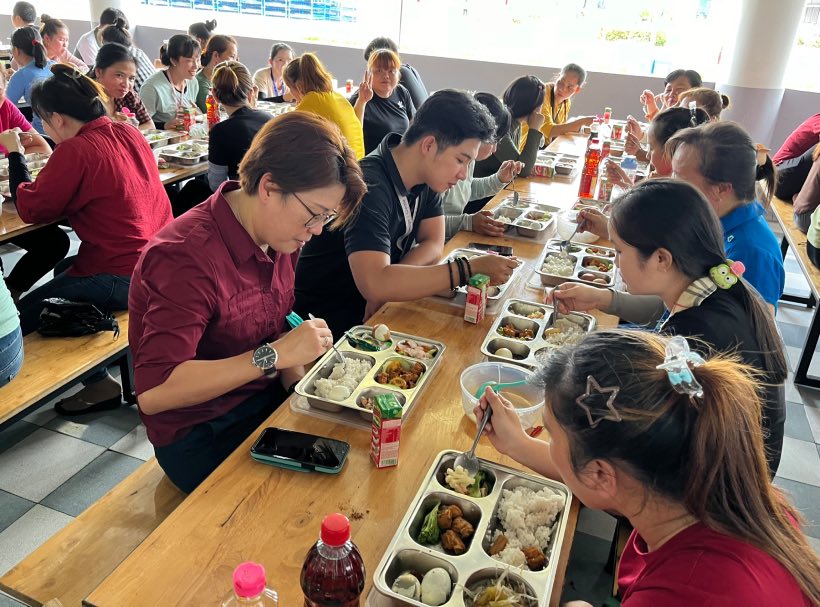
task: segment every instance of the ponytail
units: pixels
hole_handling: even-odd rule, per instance
[[[296,88],[304,95],[310,92],[318,92],[325,93],[332,92],[332,77],[315,54],[307,52],[288,63],[283,74],[286,84],[291,88]]]
[[[194,23],[189,26],[188,33],[189,35],[205,42],[206,43],[210,38],[217,25],[217,21],[214,19],[206,21]]]
[[[58,19],[53,18],[45,14],[41,14],[41,24],[40,33],[42,37],[48,36],[51,37],[55,36],[60,30],[67,30],[65,23]]]
[[[236,46],[236,41],[233,37],[225,35],[213,35],[208,41],[204,49],[202,49],[201,65],[204,67],[209,65],[214,53],[222,54],[229,50],[231,44],[232,45]]]
[[[763,164],[758,164],[756,169],[755,180],[765,182],[764,187],[765,201],[761,201],[764,207],[768,207],[770,205],[774,192],[777,176],[775,167],[773,161],[767,153]]]
[[[173,36],[161,46],[159,51],[161,63],[168,67],[172,66],[172,60],[178,60],[182,57],[189,58],[194,57],[200,54],[201,48],[198,41],[194,38],[188,35],[182,34],[177,34]]]
[[[690,371],[702,387],[702,396],[694,396],[674,390],[667,371],[657,367],[666,361],[667,339],[644,331],[611,330],[588,333],[577,345],[556,349],[537,372],[537,380],[545,389],[545,403],[567,436],[571,466],[577,476],[583,474],[585,466],[593,460],[605,460],[642,483],[648,495],[679,503],[708,528],[752,545],[775,559],[790,573],[813,605],[820,601],[820,567],[815,553],[796,524],[800,516],[769,480],[764,452],[760,399],[757,388],[761,374],[740,362],[736,355],[717,354]],[[604,388],[618,388],[615,394],[587,390],[589,376]],[[583,407],[576,400],[585,395]]]
[[[48,58],[46,50],[42,43],[42,39],[40,34],[34,26],[25,26],[15,30],[11,38],[11,46],[18,49],[25,55],[33,58],[36,67],[42,69],[48,62]]]
[[[80,72],[73,65],[63,64],[56,64],[51,67],[52,77],[36,82],[32,88],[31,97],[31,104],[33,112],[47,122],[54,112],[69,116],[81,122],[86,123],[105,115],[108,97],[101,85]]]
[[[116,18],[113,23],[102,27],[101,40],[105,43],[116,43],[128,47],[133,46],[132,38],[128,29],[128,25],[124,18]]]
[[[248,104],[248,99],[254,87],[252,76],[244,65],[236,61],[226,61],[218,66],[213,74],[212,85],[212,93],[220,103],[230,106],[240,106]]]

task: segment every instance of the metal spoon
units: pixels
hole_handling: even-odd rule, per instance
[[[564,240],[560,243],[560,256],[562,259],[566,259],[569,253],[568,252],[571,240],[575,237],[579,229],[581,224],[577,223],[575,228],[572,234],[568,239]]]
[[[515,207],[517,207],[519,203],[520,196],[518,191],[516,190],[514,185],[516,176],[514,175],[512,180],[511,182],[511,186],[513,190],[513,203]]]
[[[474,477],[480,469],[479,462],[475,455],[475,450],[482,435],[486,425],[492,416],[492,407],[488,406],[484,413],[482,420],[478,428],[475,439],[469,451],[462,454],[457,457],[454,463],[454,467],[461,466],[469,476]]]
[[[335,345],[331,341],[331,347],[334,351],[336,355],[339,359],[340,363],[344,366],[346,362],[345,358],[342,355],[338,350]],[[315,320],[317,318],[311,313],[307,314],[311,320]]]

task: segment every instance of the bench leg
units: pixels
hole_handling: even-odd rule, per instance
[[[123,393],[123,397],[126,403],[131,404],[136,404],[137,401],[133,384],[133,364],[130,349],[129,347],[126,351],[124,356],[119,359],[118,364],[119,362],[121,380]]]
[[[802,350],[801,355],[795,374],[794,381],[795,385],[799,385],[814,388],[820,388],[820,379],[808,376],[808,372],[820,334],[820,308],[816,307],[813,316],[811,325]]]
[[[817,303],[813,293],[810,293],[808,297],[804,297],[786,294],[781,295],[780,300],[783,301],[793,303],[804,304],[808,308],[813,308]],[[781,241],[780,247],[783,260],[785,261],[789,247],[789,243],[784,235]]]

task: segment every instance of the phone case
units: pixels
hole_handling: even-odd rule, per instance
[[[262,455],[251,451],[251,457],[258,462],[286,469],[303,472],[309,472],[314,471],[329,474],[336,474],[340,472],[346,460],[347,452],[340,464],[337,468],[330,468],[319,466],[312,466],[278,458]]]

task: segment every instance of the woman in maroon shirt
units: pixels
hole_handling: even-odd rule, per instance
[[[729,607],[772,606],[809,607],[820,603],[820,560],[797,525],[798,513],[769,479],[764,450],[758,373],[729,353],[703,359],[690,352],[683,337],[664,338],[648,332],[622,330],[590,333],[578,344],[557,350],[543,364],[536,377],[545,390],[544,422],[550,443],[531,438],[523,431],[513,406],[488,389],[476,410],[479,423],[487,406],[493,407],[488,434],[497,449],[543,474],[563,480],[584,505],[626,516],[634,528],[625,548],[618,571],[619,589],[623,607],[717,605]]]
[[[160,180],[152,150],[141,133],[129,124],[112,121],[106,114],[106,96],[100,85],[70,66],[59,64],[51,68],[53,76],[35,85],[31,98],[33,110],[42,118],[46,133],[57,145],[49,160],[33,183],[30,178],[18,134],[12,130],[0,135],[0,144],[8,149],[10,185],[21,218],[28,223],[50,223],[67,218],[81,242],[78,254],[57,264],[53,280],[25,295],[18,303],[23,334],[37,329],[43,299],[53,297],[91,303],[111,311],[127,309],[131,274],[142,249],[152,236],[172,219],[170,204]],[[121,386],[103,370],[91,378],[83,391],[57,404],[56,409],[61,414],[72,415],[120,406]]]
[[[304,373],[303,367],[330,349],[333,337],[324,320],[308,320],[289,333],[283,333],[286,318],[294,302],[294,270],[301,247],[335,218],[334,227],[341,227],[355,212],[366,189],[355,155],[335,126],[314,114],[294,112],[269,121],[256,135],[239,168],[239,181],[225,181],[212,196],[159,231],[145,249],[134,272],[129,302],[129,339],[132,350],[139,410],[161,467],[179,488],[189,493],[270,415]]]

